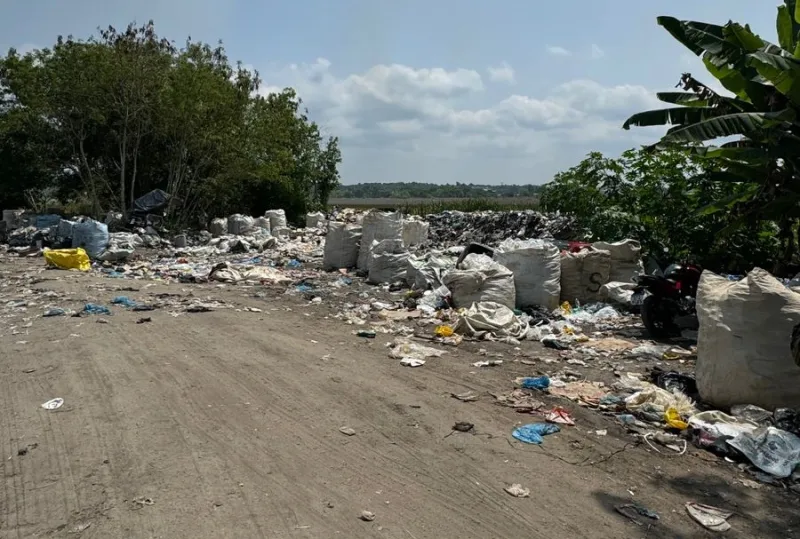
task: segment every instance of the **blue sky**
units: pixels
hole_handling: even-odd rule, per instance
[[[619,126],[633,112],[659,106],[653,92],[672,89],[682,72],[704,75],[703,65],[654,22],[659,14],[723,24],[730,19],[749,24],[761,35],[773,40],[777,0],[721,0],[656,2],[639,0],[574,0],[570,2],[507,0],[484,1],[470,0],[312,0],[288,2],[245,0],[0,0],[0,48],[14,46],[22,50],[51,45],[58,34],[88,37],[100,26],[124,27],[128,22],[154,20],[159,34],[181,43],[188,37],[213,43],[223,40],[230,58],[260,70],[266,91],[293,85],[325,133],[340,136],[344,162],[341,168],[343,182],[400,181],[491,183],[544,183],[595,149],[614,156],[627,148],[651,142],[659,133],[651,129],[624,131]]]

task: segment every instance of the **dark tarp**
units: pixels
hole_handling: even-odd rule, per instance
[[[132,211],[133,214],[144,215],[162,211],[166,206],[170,198],[167,193],[159,189],[155,189],[139,198],[134,201]]]

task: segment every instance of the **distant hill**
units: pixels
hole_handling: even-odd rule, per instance
[[[340,199],[360,199],[364,198],[377,199],[405,199],[409,198],[438,199],[467,198],[473,199],[484,198],[511,198],[534,197],[541,191],[542,185],[484,185],[455,183],[457,184],[434,184],[414,182],[401,182],[399,183],[365,183],[341,186],[331,194],[331,198]]]

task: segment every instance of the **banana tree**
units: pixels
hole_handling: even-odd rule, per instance
[[[709,178],[714,180],[740,183],[743,187],[740,195],[711,204],[704,212],[735,211],[740,217],[736,225],[755,219],[774,220],[780,223],[787,246],[787,258],[795,249],[793,229],[800,215],[800,40],[800,3],[796,0],[787,0],[778,8],[777,23],[778,44],[770,43],[754,33],[749,26],[730,21],[723,26],[693,21],[683,21],[670,17],[658,17],[658,23],[693,53],[701,58],[706,68],[731,95],[721,95],[687,73],[683,74],[677,87],[684,91],[659,93],[657,97],[672,107],[632,115],[623,125],[624,130],[634,126],[671,126],[654,149],[679,146],[701,156],[715,159],[722,167]]]

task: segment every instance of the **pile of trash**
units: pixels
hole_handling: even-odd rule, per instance
[[[530,210],[499,212],[489,211],[468,213],[456,211],[446,211],[441,213],[428,215],[425,219],[430,225],[429,234],[431,244],[438,248],[444,248],[472,243],[477,243],[489,245],[498,244],[505,239],[514,238],[526,239],[537,238],[568,240],[578,236],[574,217],[558,214],[544,214]]]

